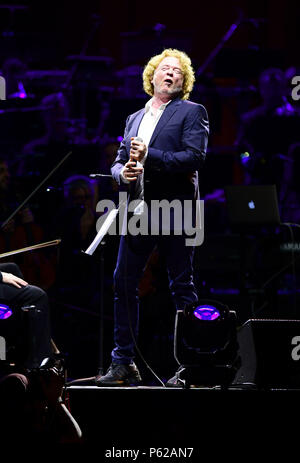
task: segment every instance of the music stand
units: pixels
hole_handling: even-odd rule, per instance
[[[103,327],[104,315],[104,302],[103,298],[104,290],[104,247],[106,243],[104,239],[110,227],[116,218],[119,212],[121,206],[122,206],[126,203],[124,201],[119,204],[118,208],[111,210],[108,214],[103,224],[92,242],[86,250],[82,252],[88,255],[93,255],[96,249],[100,246],[100,313],[99,336],[99,346],[100,350],[99,359],[99,374],[102,375],[104,370],[103,365],[103,337],[104,331]],[[90,177],[107,177],[112,178],[112,175],[100,174],[90,174]]]

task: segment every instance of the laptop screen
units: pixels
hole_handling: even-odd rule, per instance
[[[232,185],[225,187],[225,195],[227,204],[227,208],[229,220],[232,224],[249,225],[280,225],[280,217],[278,203],[276,187],[275,185]]]

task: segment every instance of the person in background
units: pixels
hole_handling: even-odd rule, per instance
[[[20,327],[17,331],[21,333],[22,339],[21,343],[19,338],[15,340],[17,344],[21,346],[20,351],[16,352],[17,357],[16,362],[18,367],[22,369],[31,369],[39,367],[44,359],[50,357],[54,358],[57,352],[54,352],[51,340],[50,315],[49,312],[49,300],[45,291],[38,287],[30,284],[25,280],[18,265],[11,263],[0,263],[0,300],[11,308],[14,318]]]

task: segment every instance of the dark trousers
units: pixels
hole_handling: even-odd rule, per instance
[[[24,336],[26,348],[26,352],[22,352],[22,358],[24,358],[24,367],[29,368],[34,368],[39,366],[43,359],[51,355],[51,342],[49,312],[49,302],[47,294],[41,288],[30,285],[20,288],[14,286],[6,283],[0,283],[0,299],[2,303],[7,303],[13,312],[12,317],[18,318],[19,322],[24,322]],[[4,263],[0,265],[0,271],[3,272],[11,273],[21,278],[24,278],[18,266],[13,263]],[[29,308],[28,311],[21,314],[21,308],[25,306],[33,306],[36,308]]]
[[[115,347],[112,352],[112,362],[120,364],[128,364],[134,359],[134,343],[132,333],[136,340],[138,335],[139,313],[138,285],[143,270],[152,251],[157,244],[159,253],[163,256],[166,263],[169,281],[169,286],[176,310],[182,309],[185,305],[197,301],[197,296],[193,281],[193,248],[185,246],[185,236],[127,236],[121,236],[119,251],[114,277],[114,337]]]

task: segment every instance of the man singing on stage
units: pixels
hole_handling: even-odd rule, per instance
[[[198,172],[205,159],[208,135],[208,119],[206,110],[202,105],[187,101],[195,80],[190,58],[184,52],[174,49],[166,49],[159,55],[152,57],[143,71],[143,84],[145,92],[152,97],[144,108],[128,117],[123,140],[111,169],[113,177],[119,185],[128,184],[131,200],[136,199],[142,200],[132,214],[141,214],[146,205],[150,218],[153,200],[179,201],[183,205],[186,200],[195,201],[199,198],[198,181]],[[193,281],[193,246],[187,246],[183,231],[179,234],[174,232],[167,235],[159,227],[160,233],[144,235],[122,234],[114,277],[114,338],[115,346],[112,352],[112,362],[106,374],[96,376],[96,385],[101,386],[117,386],[138,385],[142,380],[134,361],[135,353],[135,340],[138,335],[139,306],[138,301],[138,283],[147,261],[155,246],[164,258],[167,266],[170,289],[176,310],[182,310],[185,305],[197,301],[197,296]]]

